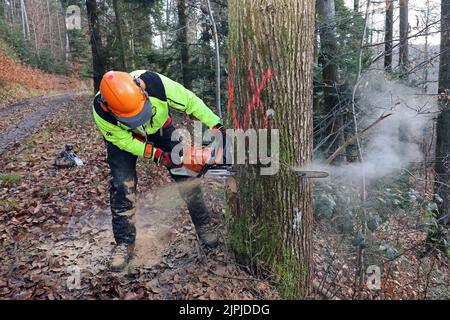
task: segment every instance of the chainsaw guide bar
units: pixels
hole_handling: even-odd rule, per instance
[[[321,179],[329,177],[329,173],[325,171],[311,170],[306,170],[299,168],[291,168],[291,171],[297,174],[299,177],[307,179]]]

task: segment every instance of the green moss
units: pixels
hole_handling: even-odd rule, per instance
[[[306,275],[301,263],[300,259],[293,254],[288,252],[287,250],[283,250],[283,253],[280,260],[274,265],[277,275],[279,275],[278,288],[280,295],[284,299],[297,299],[300,297],[304,297],[305,293],[299,286],[298,283],[301,282],[306,281]]]
[[[258,276],[263,275],[267,276],[269,270],[282,299],[299,299],[304,297],[303,283],[306,281],[306,277],[301,259],[297,257],[286,248],[282,246],[281,241],[282,237],[277,236],[279,228],[276,227],[275,221],[267,222],[263,224],[258,224],[253,214],[245,214],[238,218],[231,218],[227,212],[229,236],[229,244],[233,251],[236,259],[239,263],[250,266]]]

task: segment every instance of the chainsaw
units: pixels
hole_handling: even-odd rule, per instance
[[[229,147],[224,148],[216,148],[211,145],[209,146],[191,146],[184,150],[183,158],[181,156],[181,165],[170,170],[171,174],[176,176],[198,178],[202,177],[219,178],[233,176],[232,165],[224,164],[228,158]],[[291,167],[290,170],[301,178],[306,179],[323,179],[329,177],[329,173],[327,171],[317,170],[312,170],[309,168],[299,168]]]
[[[74,167],[83,166],[83,161],[75,154],[74,150],[74,146],[71,144],[66,144],[65,146],[65,150],[58,155],[54,162],[54,166],[59,169],[62,169]]]
[[[223,148],[216,148],[211,145],[207,146],[191,146],[183,150],[183,155],[181,158],[181,165],[170,170],[170,173],[175,176],[184,177],[201,178],[199,177],[216,178],[220,178],[232,176],[231,165],[225,164],[226,152]]]

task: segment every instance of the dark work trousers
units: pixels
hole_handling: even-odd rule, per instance
[[[137,157],[128,152],[121,150],[110,142],[106,142],[107,147],[108,161],[111,173],[110,196],[110,203],[112,215],[112,223],[115,240],[117,244],[134,244],[136,237],[135,217],[136,211],[136,198],[137,178],[136,169]],[[205,205],[201,189],[200,184],[195,182],[183,184],[181,183],[193,178],[189,178],[172,176],[175,181],[179,183],[179,190],[180,194],[186,203],[194,225],[198,227],[209,223],[209,211]],[[160,130],[155,134],[148,137],[155,147],[157,147],[165,151],[170,152],[179,142],[170,140],[172,133],[176,128],[171,124],[165,128]]]

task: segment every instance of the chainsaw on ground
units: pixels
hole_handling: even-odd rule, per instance
[[[224,151],[224,148],[217,148],[212,145],[208,146],[192,146],[188,147],[183,150],[183,155],[181,158],[181,165],[170,170],[170,173],[175,176],[184,177],[201,178],[199,177],[220,178],[227,177],[232,175],[232,166],[225,163],[227,151]]]
[[[71,144],[66,144],[65,146],[65,150],[58,155],[54,162],[54,166],[59,169],[62,169],[74,167],[83,166],[83,161],[75,154],[74,150],[74,146]]]

